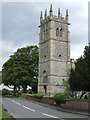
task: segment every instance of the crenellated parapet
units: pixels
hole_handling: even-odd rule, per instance
[[[68,13],[68,9],[66,9],[66,15],[64,16],[63,17],[61,11],[60,13],[60,8],[58,8],[58,12],[57,16],[53,14],[53,10],[52,5],[51,3],[50,8],[49,14],[47,14],[47,9],[45,9],[45,11],[44,16],[41,10],[40,23],[40,27],[43,23],[44,25],[47,21],[51,20],[59,22],[62,22],[67,24],[70,25],[70,23],[68,23],[68,17],[69,17]]]

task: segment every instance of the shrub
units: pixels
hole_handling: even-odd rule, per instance
[[[70,94],[66,92],[63,94],[65,95],[67,100],[70,100],[71,98]]]
[[[56,93],[58,94],[54,95],[53,99],[56,103],[58,106],[58,104],[62,104],[66,103],[67,96],[63,93]]]
[[[44,95],[44,94],[39,93],[37,94],[32,94],[33,97],[34,95],[34,97],[42,99]]]
[[[2,90],[2,95],[12,95],[12,91],[5,89]]]

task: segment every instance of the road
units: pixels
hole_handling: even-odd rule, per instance
[[[70,120],[74,120],[72,119],[68,119],[71,118],[78,118],[78,120],[80,120],[80,118],[83,118],[83,120],[89,120],[84,118],[89,118],[86,116],[77,114],[64,112],[49,108],[50,107],[46,107],[35,102],[24,100],[16,98],[4,98],[6,97],[2,98],[2,103],[5,109],[8,110],[9,113],[15,118],[48,118],[47,120],[50,118],[54,118],[55,120],[55,118],[61,120],[67,120],[65,119]]]

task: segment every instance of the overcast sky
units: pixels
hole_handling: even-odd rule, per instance
[[[77,59],[79,57],[83,54],[84,47],[88,44],[88,0],[64,0],[60,2],[53,2],[54,1],[48,2],[39,2],[41,1],[35,2],[20,2],[22,1],[18,2],[7,0],[9,2],[6,2],[6,0],[3,0],[2,4],[0,4],[0,55],[2,55],[2,62],[0,57],[0,70],[2,65],[8,58],[9,60],[9,56],[15,52],[18,48],[24,47],[28,45],[38,45],[39,41],[39,27],[38,29],[39,24],[40,12],[43,11],[43,14],[46,8],[48,12],[49,10],[50,4],[52,3],[54,15],[57,15],[57,10],[59,6],[61,9],[62,15],[65,16],[65,10],[68,9],[69,11],[69,21],[71,24],[69,28],[70,30],[71,49],[71,58]],[[2,54],[1,52],[2,50]]]

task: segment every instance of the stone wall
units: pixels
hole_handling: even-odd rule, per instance
[[[79,101],[67,101],[66,104],[63,105],[64,108],[68,108],[76,110],[83,110],[88,111],[89,107],[89,103],[90,101],[86,100],[81,100]]]
[[[44,97],[43,99],[42,97],[42,102],[45,103],[52,105],[54,105],[54,100],[52,98],[48,97]]]
[[[90,101],[86,100],[76,100],[78,101],[73,100],[71,101],[67,101],[66,104],[61,105],[63,106],[59,106],[61,107],[74,110],[81,110],[88,111],[89,109]],[[32,96],[29,94],[22,94],[22,96],[30,100],[37,101],[38,102],[42,102],[47,104],[54,105],[54,103],[55,103],[53,99],[49,97],[43,97],[42,99],[36,98]]]
[[[54,105],[54,100],[52,98],[48,97],[43,97],[42,99],[31,96],[33,95],[22,93],[21,96],[24,97],[29,100],[33,100],[33,101],[46,103],[52,105]]]

